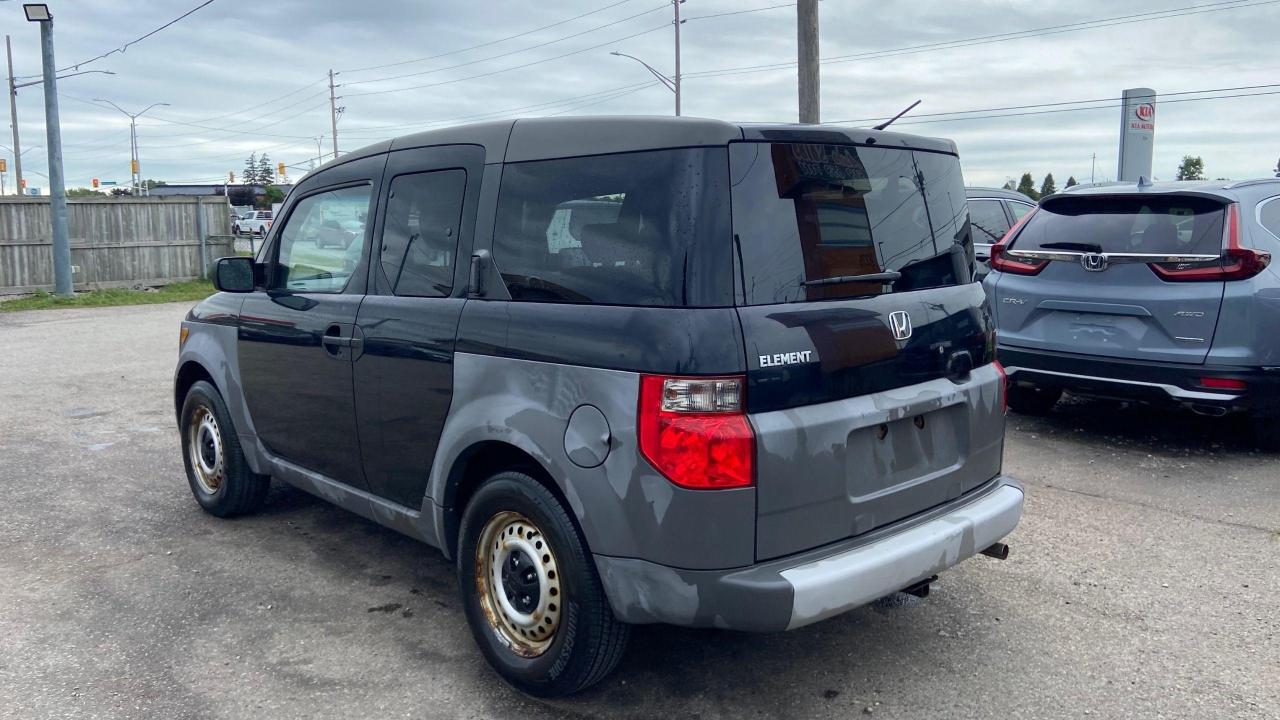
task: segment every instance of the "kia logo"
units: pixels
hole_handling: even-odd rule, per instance
[[[889,322],[890,328],[895,339],[901,341],[909,339],[912,334],[912,322],[910,316],[907,312],[898,310],[890,313],[889,318]]]
[[[1135,109],[1135,115],[1141,120],[1147,122],[1153,120],[1155,113],[1154,105],[1150,103],[1144,103],[1139,105]]]

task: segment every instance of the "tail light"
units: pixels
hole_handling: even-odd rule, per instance
[[[992,269],[1013,274],[1026,275],[1036,275],[1047,266],[1048,260],[1030,261],[1023,261],[1008,257],[1009,245],[1014,239],[1020,230],[1036,212],[1038,208],[1032,210],[1025,215],[995,244],[990,248],[990,261]]]
[[[1247,389],[1247,383],[1243,380],[1233,378],[1213,377],[1202,377],[1199,382],[1202,387],[1223,390],[1232,390],[1243,391]]]
[[[739,377],[696,378],[643,375],[641,379],[638,418],[640,452],[663,475],[678,486],[693,489],[723,489],[751,486],[754,481],[754,437],[743,407],[744,378]]]
[[[1223,253],[1220,258],[1206,263],[1150,263],[1150,268],[1163,280],[1173,282],[1219,281],[1248,279],[1260,273],[1270,264],[1271,254],[1240,246],[1241,233],[1239,204],[1233,203],[1227,206],[1223,235]]]
[[[1000,378],[1000,383],[999,390],[1002,413],[1007,415],[1008,407],[1008,398],[1009,382],[1007,373],[1002,364],[1001,364],[998,359],[993,361],[994,366],[998,373]]]

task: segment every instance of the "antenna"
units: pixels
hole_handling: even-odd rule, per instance
[[[878,125],[874,126],[874,130],[883,130],[909,112],[923,101],[919,99],[908,106],[892,118]]]

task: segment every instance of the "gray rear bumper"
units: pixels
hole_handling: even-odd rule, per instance
[[[596,555],[596,561],[607,594],[619,619],[632,623],[658,623],[755,631],[790,630],[839,614],[929,578],[1001,540],[1015,528],[1022,516],[1023,488],[1013,480],[1002,475],[970,495],[916,517],[851,540],[745,568],[720,571],[697,571],[676,569],[641,560]]]

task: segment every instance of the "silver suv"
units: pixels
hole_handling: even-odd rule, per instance
[[[1270,260],[1280,249],[1280,178],[1237,182],[1113,183],[1080,187],[1048,197],[991,250],[992,271],[984,282],[997,320],[999,356],[1011,380],[1009,404],[1016,412],[1047,413],[1065,390],[1085,394],[1182,405],[1207,416],[1243,412],[1253,417],[1259,442],[1271,450],[1280,445],[1275,426],[1280,379],[1280,277]]]

